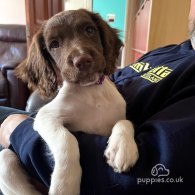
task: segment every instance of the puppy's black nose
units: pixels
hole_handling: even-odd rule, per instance
[[[73,65],[79,69],[79,70],[83,70],[87,69],[92,65],[93,61],[92,57],[91,56],[87,54],[84,54],[80,56],[75,56],[73,59]]]

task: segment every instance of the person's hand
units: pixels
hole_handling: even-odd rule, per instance
[[[14,114],[9,116],[3,121],[3,122],[0,127],[0,144],[4,147],[9,147],[10,143],[10,136],[16,127],[23,121],[28,118],[29,118],[29,116],[21,114]]]

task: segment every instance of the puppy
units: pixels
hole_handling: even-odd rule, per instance
[[[80,159],[78,143],[76,139],[71,133],[81,130],[86,133],[109,136],[108,145],[104,154],[107,159],[107,163],[118,173],[126,171],[135,164],[138,158],[138,150],[134,138],[134,129],[132,123],[126,119],[126,104],[124,100],[117,90],[106,76],[114,72],[115,68],[115,62],[119,54],[119,50],[122,44],[118,36],[117,30],[112,28],[97,14],[82,9],[78,10],[61,12],[48,20],[34,37],[28,54],[28,58],[17,68],[17,75],[29,84],[29,87],[37,88],[42,96],[49,97],[55,97],[52,101],[40,109],[34,121],[34,128],[46,142],[55,160],[55,164],[51,179],[51,184],[49,190],[49,195],[78,195],[80,191],[81,176],[82,172],[79,160]],[[9,150],[3,150],[0,155],[1,166],[0,173],[0,187],[5,194],[40,194],[28,181],[27,175],[16,160],[16,155]],[[58,85],[62,85],[61,86],[58,92]],[[12,177],[8,176],[12,171]]]

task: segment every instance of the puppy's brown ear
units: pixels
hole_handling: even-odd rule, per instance
[[[17,76],[23,80],[23,81],[28,83],[29,88],[33,89],[37,88],[41,96],[46,97],[53,97],[55,94],[57,90],[57,77],[53,67],[54,63],[53,59],[52,58],[47,50],[44,39],[43,35],[43,31],[42,29],[38,31],[38,32],[33,38],[31,45],[29,49],[27,59],[20,64],[16,69],[15,71],[16,75]]]
[[[123,44],[119,37],[119,31],[116,29],[111,27],[103,20],[99,14],[88,12],[91,16],[92,19],[96,25],[99,31],[101,40],[103,46],[105,59],[106,61],[106,65],[105,74],[109,75],[109,74],[113,73],[116,67],[115,66],[117,58],[118,58],[120,49]]]

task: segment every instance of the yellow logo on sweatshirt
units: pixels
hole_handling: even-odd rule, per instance
[[[133,64],[128,67],[130,67],[134,70],[139,73],[140,72],[148,70],[150,65],[151,64],[143,62],[139,62],[134,64]]]
[[[137,72],[139,73],[144,71],[148,71],[144,73],[141,76],[142,78],[147,80],[153,83],[157,83],[169,75],[173,70],[166,66],[160,66],[153,68],[151,67],[149,63],[142,62],[138,62],[138,63],[133,64],[129,66],[131,68]]]
[[[148,80],[153,83],[157,83],[169,75],[173,70],[166,66],[158,66],[160,67],[156,67],[152,69],[146,73],[141,76],[143,78]]]

